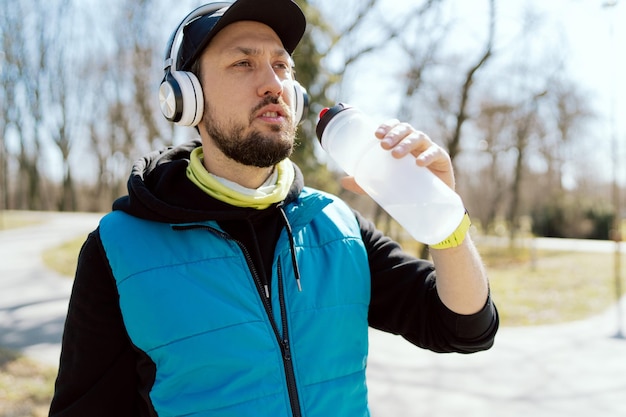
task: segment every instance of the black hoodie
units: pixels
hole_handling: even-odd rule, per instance
[[[60,364],[50,416],[110,416],[123,417],[155,415],[148,398],[155,371],[154,365],[147,356],[134,348],[126,332],[122,319],[115,282],[97,230],[90,234],[81,251],[65,326]],[[432,264],[404,253],[398,244],[382,234],[372,223],[355,212],[368,255],[372,283],[369,313],[369,326],[400,335],[415,345],[437,352],[470,353],[491,348],[498,326],[498,315],[490,298],[481,312],[467,316],[459,315],[446,308],[437,295],[435,270]],[[128,182],[128,195],[115,201],[112,210],[120,210],[140,218],[176,224],[215,219],[227,233],[246,247],[261,275],[270,276],[275,242],[285,225],[280,206],[297,198],[304,185],[301,172],[295,165],[296,177],[285,201],[263,210],[234,207],[210,197],[188,179],[186,173],[191,151],[201,145],[197,140],[183,145],[154,152],[136,162]]]

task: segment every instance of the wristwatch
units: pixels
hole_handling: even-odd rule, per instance
[[[431,248],[438,249],[444,249],[456,247],[462,244],[471,225],[471,221],[469,215],[466,211],[461,222],[457,228],[450,236],[439,243],[430,246]]]

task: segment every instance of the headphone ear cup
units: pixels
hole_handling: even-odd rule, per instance
[[[294,90],[295,107],[294,114],[294,124],[297,125],[301,123],[305,119],[308,112],[309,104],[309,98],[308,94],[306,90],[298,81],[294,80],[293,82]]]
[[[178,83],[168,70],[159,88],[159,102],[162,113],[168,121],[174,122],[180,120],[182,105],[182,94]]]
[[[196,126],[202,117],[204,109],[204,102],[202,90],[199,81],[196,76],[192,73],[184,71],[168,71],[159,89],[159,98],[161,110],[166,119],[177,124],[184,126]]]

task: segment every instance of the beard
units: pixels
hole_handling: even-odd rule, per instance
[[[221,152],[229,158],[244,165],[263,168],[272,167],[292,154],[294,146],[296,128],[293,122],[290,109],[281,101],[277,98],[268,96],[251,111],[252,115],[268,104],[278,104],[282,106],[286,121],[280,125],[270,125],[271,132],[265,133],[255,130],[244,133],[249,126],[231,120],[228,124],[218,122],[209,104],[204,102],[203,125],[210,137]],[[250,116],[250,124],[254,121],[255,116]]]

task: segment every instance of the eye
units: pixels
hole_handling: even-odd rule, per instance
[[[242,61],[238,61],[233,64],[234,67],[251,67],[252,65],[250,61],[248,60],[240,60]]]
[[[277,61],[279,62],[275,62],[274,65],[273,65],[276,71],[279,71],[283,73],[290,73],[291,71],[291,65],[287,62],[281,61]]]

